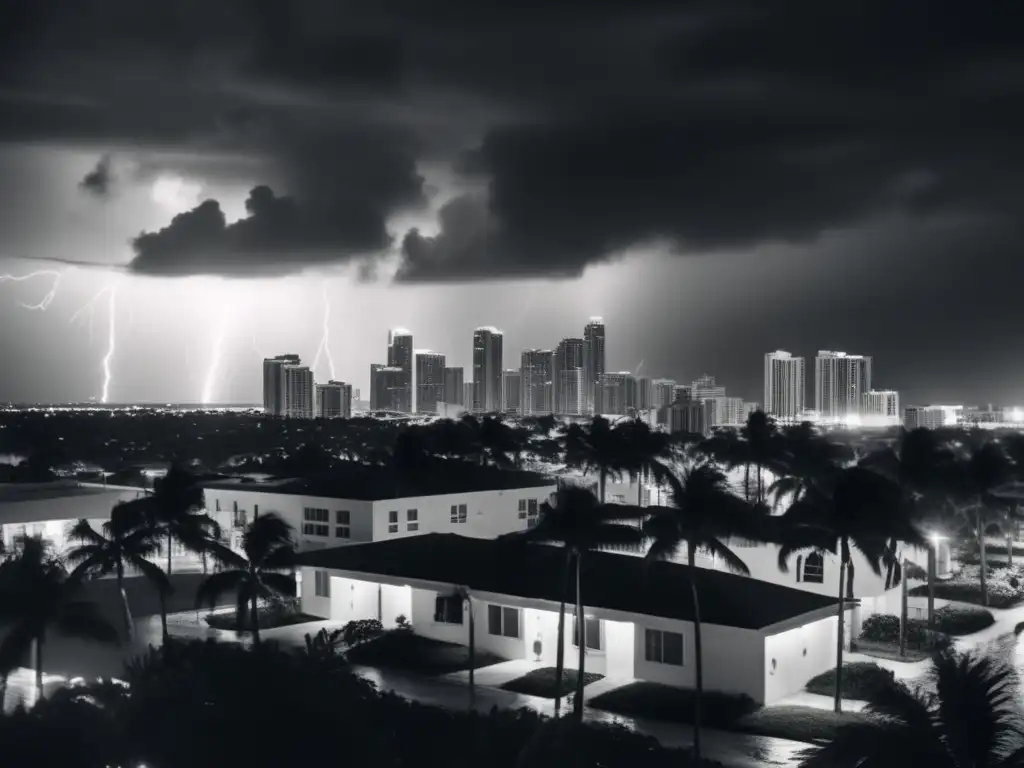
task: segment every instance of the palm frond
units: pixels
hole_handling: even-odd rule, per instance
[[[260,574],[260,582],[269,589],[268,597],[272,594],[288,597],[294,596],[296,589],[296,582],[295,577],[290,574],[279,573],[275,572],[264,572]]]
[[[248,572],[243,570],[227,570],[211,574],[199,584],[196,594],[196,608],[204,607],[213,608],[220,597],[229,592],[239,590],[248,580]]]

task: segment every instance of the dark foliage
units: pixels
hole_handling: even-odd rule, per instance
[[[574,669],[563,669],[560,686],[557,680],[557,670],[553,667],[546,667],[534,670],[501,686],[503,689],[519,693],[547,698],[552,698],[557,694],[563,696],[568,695],[576,689],[578,682],[578,672]],[[599,680],[603,679],[603,675],[591,672],[584,672],[584,685],[588,685]]]
[[[695,691],[651,682],[635,682],[594,697],[589,703],[592,707],[620,714],[671,722],[691,723],[694,717]],[[728,728],[732,723],[758,709],[758,705],[748,696],[706,692],[702,696],[702,718],[705,724],[713,727]]]
[[[890,684],[894,679],[894,673],[871,662],[854,662],[843,665],[842,688],[843,699],[867,700],[879,690]],[[832,697],[835,689],[835,670],[829,670],[809,680],[806,688],[809,692]]]

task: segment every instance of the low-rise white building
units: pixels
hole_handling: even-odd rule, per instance
[[[261,482],[232,479],[203,483],[208,513],[236,532],[231,546],[237,546],[243,528],[260,513],[276,513],[294,528],[299,551],[362,542],[368,542],[434,533],[458,533],[468,536],[490,538],[525,529],[538,521],[540,505],[557,489],[553,481],[533,473],[504,471],[464,464],[451,472],[432,472],[416,477],[404,473],[400,478],[390,468],[355,464],[314,479],[289,479]]]
[[[559,547],[440,534],[308,552],[299,556],[302,611],[339,622],[374,618],[393,628],[399,615],[408,619],[417,635],[468,646],[471,609],[476,647],[509,660],[523,660],[543,667],[556,665],[558,612],[565,569],[564,553]],[[747,695],[760,703],[771,703],[800,690],[809,679],[835,665],[837,601],[833,598],[711,570],[700,581],[705,690]],[[688,688],[695,685],[693,613],[688,568],[671,562],[648,563],[626,555],[598,552],[586,554],[582,575],[587,669],[618,681],[644,680]],[[565,663],[569,669],[578,667],[571,593],[566,622]]]

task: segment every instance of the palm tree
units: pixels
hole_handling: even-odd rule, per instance
[[[605,490],[608,477],[618,478],[626,467],[627,461],[621,432],[617,432],[608,420],[602,416],[594,416],[591,422],[585,427],[577,423],[570,423],[562,434],[566,465],[571,468],[580,470],[587,474],[595,471],[598,475],[598,499],[601,504],[605,504]]]
[[[1024,722],[1018,702],[1016,675],[1011,668],[988,657],[946,652],[933,659],[930,685],[911,688],[901,682],[893,681],[869,693],[867,713],[873,717],[840,726],[835,737],[828,743],[806,749],[799,754],[801,768],[851,768],[862,766],[874,768],[904,768],[908,765],[921,765],[930,768],[1019,768],[1024,762]]]
[[[650,477],[660,484],[667,482],[671,474],[669,464],[673,459],[673,442],[669,433],[652,430],[648,423],[640,419],[631,419],[617,424],[614,428],[622,442],[623,464],[631,479],[636,480],[638,484],[637,506],[642,508],[644,481]]]
[[[584,554],[589,551],[610,549],[631,550],[638,549],[642,541],[638,528],[623,521],[630,508],[620,505],[602,505],[590,490],[578,487],[567,486],[560,489],[542,506],[537,525],[523,532],[508,535],[509,539],[562,544],[565,557],[565,569],[559,613],[556,671],[555,714],[560,711],[561,689],[564,671],[565,607],[571,573],[575,570],[575,595],[579,660],[575,706],[575,716],[582,721],[586,642],[581,583],[581,572]]]
[[[262,514],[248,525],[243,536],[241,555],[224,547],[217,546],[217,557],[227,569],[209,575],[200,585],[196,597],[196,607],[206,606],[212,609],[218,598],[228,592],[234,592],[236,596],[236,627],[240,632],[247,622],[251,624],[254,645],[259,645],[259,600],[279,595],[288,596],[294,594],[295,583],[293,575],[281,572],[293,569],[296,555],[291,526],[275,513]]]
[[[777,473],[781,472],[780,466],[783,453],[783,445],[773,420],[762,411],[755,411],[749,414],[746,424],[737,432],[730,429],[719,431],[700,445],[700,452],[729,469],[743,468],[745,473],[744,480],[745,497],[747,501],[761,503],[765,499],[764,470],[768,469]],[[750,489],[751,470],[754,471],[754,492]]]
[[[76,599],[76,593],[83,582],[70,578],[62,562],[52,551],[51,545],[40,537],[23,537],[17,552],[0,564],[0,619],[11,628],[0,644],[0,673],[6,675],[20,664],[30,648],[34,647],[37,697],[43,698],[43,653],[47,630],[52,627],[65,634],[81,638],[113,643],[118,641],[118,633],[102,616],[93,603]]]
[[[780,546],[778,560],[780,570],[788,572],[788,560],[798,552],[807,550],[835,553],[839,559],[838,597],[837,616],[838,621],[835,712],[841,712],[845,608],[848,601],[853,599],[854,565],[851,554],[854,548],[861,553],[874,573],[881,578],[883,566],[888,568],[893,554],[892,540],[914,545],[924,545],[924,539],[914,526],[912,507],[903,497],[898,486],[875,472],[859,467],[851,467],[842,472],[828,491],[812,486],[807,494],[792,503],[782,516],[773,519],[776,541]]]
[[[672,506],[657,508],[644,525],[644,535],[651,543],[647,556],[648,560],[674,560],[684,546],[686,551],[693,605],[696,699],[694,713],[693,761],[699,765],[701,754],[701,701],[703,693],[702,639],[696,558],[699,549],[708,551],[723,562],[731,572],[749,576],[748,566],[729,548],[729,537],[749,535],[758,528],[756,508],[733,494],[724,473],[712,463],[704,463],[685,472],[681,479],[669,475],[669,483],[672,489]]]
[[[159,596],[162,616],[166,615],[165,602],[170,586],[167,576],[160,567],[148,559],[160,552],[160,544],[153,533],[146,529],[137,527],[130,507],[120,502],[112,510],[110,519],[102,524],[102,532],[95,531],[87,520],[81,519],[72,525],[67,533],[69,540],[81,543],[66,554],[67,561],[75,566],[70,576],[74,580],[84,580],[114,574],[119,592],[127,636],[130,642],[134,640],[135,630],[130,606],[124,584],[125,572],[131,569],[141,572],[156,588]],[[166,624],[164,624],[164,640],[167,641]]]
[[[775,465],[780,476],[767,488],[767,495],[774,498],[774,505],[778,506],[784,498],[795,500],[807,494],[813,485],[822,485],[826,487],[834,481],[841,469],[853,459],[853,452],[848,444],[830,439],[826,436],[817,434],[814,425],[808,422],[783,428],[778,438],[780,454]]]

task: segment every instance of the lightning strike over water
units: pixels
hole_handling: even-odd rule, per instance
[[[323,334],[319,345],[311,368],[315,375],[320,359],[322,353],[325,356],[329,367],[330,379],[332,381],[336,380],[335,366],[329,348],[329,333],[330,301],[328,295],[326,286],[324,286],[323,293],[324,306],[323,327]]]
[[[227,332],[230,313],[226,311],[223,315],[214,338],[210,365],[208,369],[203,388],[201,399],[203,405],[211,405],[213,398],[213,392],[217,382],[217,378],[223,354],[223,345]]]
[[[18,302],[19,306],[27,310],[40,311],[45,311],[54,299],[63,273],[60,271],[47,269],[34,271],[23,275],[0,274],[0,283],[5,282],[21,282],[44,276],[52,278],[52,282],[50,290],[43,296],[42,300],[35,304],[29,304],[22,302]]]

